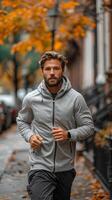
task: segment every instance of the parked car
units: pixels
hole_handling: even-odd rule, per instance
[[[5,94],[1,93],[3,94],[0,94],[0,101],[4,102],[7,106],[10,111],[11,115],[11,121],[14,122],[16,121],[16,117],[19,109],[19,104],[17,107],[16,102],[16,101],[13,93],[9,93]]]
[[[3,129],[6,129],[10,127],[12,122],[12,115],[10,107],[5,104],[5,102],[1,101],[0,102],[0,106],[1,106],[4,117],[5,117],[3,125]]]
[[[5,117],[3,107],[0,101],[0,134],[2,132],[5,121]]]

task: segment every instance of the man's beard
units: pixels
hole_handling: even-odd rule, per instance
[[[50,78],[52,79],[56,79],[58,81],[55,83],[48,82],[50,81],[45,79],[44,78],[46,86],[51,87],[59,86],[62,81],[62,76],[60,79],[54,78]]]

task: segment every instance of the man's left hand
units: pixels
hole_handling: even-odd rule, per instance
[[[59,127],[53,127],[52,129],[52,133],[55,140],[56,141],[63,141],[68,139],[68,135],[67,131]]]

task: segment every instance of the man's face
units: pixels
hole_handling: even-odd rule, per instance
[[[47,86],[51,87],[58,86],[61,80],[63,75],[63,71],[61,66],[61,62],[59,60],[55,59],[50,59],[52,60],[47,60],[44,65],[42,71],[45,82],[46,82]]]

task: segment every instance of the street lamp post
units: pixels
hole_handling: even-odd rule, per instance
[[[55,5],[53,9],[49,10],[48,15],[48,23],[49,29],[51,33],[51,50],[54,50],[55,48],[55,36],[57,28],[58,28],[60,15],[59,12],[59,1],[57,0]]]
[[[27,79],[28,71],[27,67],[24,63],[22,70],[22,74],[24,82],[24,85],[25,93],[27,93],[28,85],[28,80]]]

